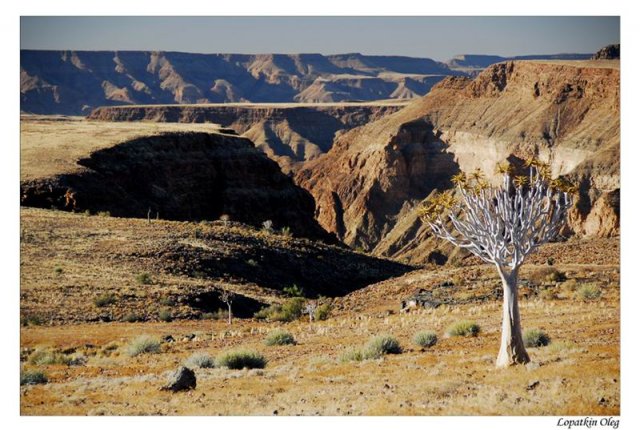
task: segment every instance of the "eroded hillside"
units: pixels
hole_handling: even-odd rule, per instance
[[[379,254],[423,262],[436,245],[428,240],[429,233],[412,211],[417,204],[434,190],[449,187],[448,178],[459,171],[470,172],[479,168],[489,177],[493,176],[496,163],[508,160],[515,164],[534,155],[550,163],[554,174],[568,176],[580,185],[580,196],[571,216],[571,229],[577,233],[595,236],[615,235],[618,231],[619,171],[619,125],[620,75],[617,61],[542,62],[527,61],[501,63],[489,67],[474,80],[462,77],[450,77],[435,86],[429,94],[396,113],[341,135],[327,155],[308,162],[296,176],[297,183],[311,191],[316,200],[316,216],[322,226],[335,233],[349,245],[362,247]]]

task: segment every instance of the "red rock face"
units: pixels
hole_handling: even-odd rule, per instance
[[[572,217],[571,228],[574,233],[596,236],[617,235],[616,199],[605,199],[598,203],[601,196],[619,190],[619,70],[581,62],[576,63],[508,62],[489,67],[474,80],[456,77],[447,78],[433,88],[429,94],[400,111],[340,136],[326,155],[305,164],[295,177],[297,183],[310,191],[316,199],[316,218],[323,227],[335,233],[351,246],[361,246],[380,254],[404,258],[417,262],[428,254],[416,240],[423,241],[428,235],[411,210],[433,190],[450,187],[448,178],[459,171],[470,172],[479,168],[492,177],[496,163],[536,156],[551,164],[554,175],[565,175],[581,184],[581,217]]]

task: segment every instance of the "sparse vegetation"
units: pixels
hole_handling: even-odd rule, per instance
[[[413,339],[415,344],[421,347],[425,348],[429,348],[437,343],[437,336],[435,332],[429,331],[423,331],[415,334]]]
[[[160,298],[159,303],[160,305],[168,307],[171,307],[176,305],[176,302],[174,298],[170,296],[164,296]]]
[[[111,215],[110,211],[98,211],[97,214],[98,216],[103,217],[110,217]]]
[[[287,237],[288,238],[292,237],[292,234],[290,229],[288,226],[284,226],[286,227],[281,228],[280,233],[283,237]]]
[[[576,293],[577,298],[587,301],[591,300],[595,300],[599,298],[602,294],[601,290],[596,284],[590,283],[584,285],[577,290]]]
[[[200,314],[200,319],[207,320],[205,319],[216,320],[224,320],[228,319],[229,315],[228,311],[223,309],[218,309],[217,311],[213,312],[209,312]]]
[[[206,353],[194,353],[185,361],[185,365],[190,368],[215,368],[215,359]]]
[[[143,285],[147,285],[152,284],[152,279],[149,273],[145,272],[144,272],[142,273],[141,273],[136,276],[136,280],[139,284]]]
[[[327,303],[323,303],[316,308],[314,312],[314,319],[318,321],[322,321],[327,319],[330,315],[331,311],[331,304]]]
[[[296,284],[291,285],[293,286],[288,287],[284,287],[283,290],[284,293],[291,297],[302,297],[304,296],[304,292],[303,288],[298,287]]]
[[[525,331],[523,337],[524,342],[526,347],[539,347],[546,346],[550,343],[550,339],[548,335],[544,331],[537,329],[531,329]]]
[[[137,322],[142,320],[142,318],[138,315],[134,313],[128,313],[123,317],[123,321],[125,322],[132,323]]]
[[[100,295],[94,299],[94,305],[97,307],[104,307],[115,303],[116,302],[116,298],[114,294],[110,293],[105,293]]]
[[[268,234],[273,233],[273,223],[271,220],[267,220],[262,223],[262,232]]]
[[[296,343],[293,335],[285,330],[280,329],[276,329],[268,334],[264,342],[267,346],[284,345],[292,345]]]
[[[28,314],[30,315],[25,315],[21,317],[21,325],[25,327],[28,326],[38,326],[43,324],[45,319],[41,316],[37,314]]]
[[[532,272],[528,279],[531,282],[538,285],[546,283],[553,283],[562,282],[566,280],[565,274],[561,272],[554,267],[550,266],[541,267],[536,270]]]
[[[231,369],[261,369],[265,367],[267,363],[267,361],[265,357],[257,352],[246,350],[235,350],[224,352],[216,358],[216,367],[225,367]]]
[[[60,352],[46,349],[39,349],[30,354],[27,361],[31,364],[40,366],[45,365],[70,365],[72,358]]]
[[[170,322],[173,320],[173,316],[171,310],[164,308],[166,309],[161,309],[158,314],[158,319],[161,321],[166,322]]]
[[[64,272],[63,271],[62,267],[58,267],[60,266],[56,267],[55,267],[54,272],[56,275],[60,275]]]
[[[149,354],[156,353],[160,352],[161,346],[161,342],[156,338],[151,336],[145,335],[141,335],[130,342],[127,347],[127,354],[132,357],[137,356],[141,354]]]
[[[447,334],[452,337],[461,336],[469,337],[478,335],[480,331],[480,326],[476,323],[468,320],[465,320],[454,323],[447,328]]]
[[[266,319],[270,321],[290,322],[300,318],[303,313],[305,302],[304,298],[296,297],[288,300],[283,304],[274,304],[257,312],[254,317],[258,319]]]
[[[48,383],[48,379],[45,373],[41,371],[37,370],[28,370],[26,371],[22,371],[20,375],[20,385],[29,385],[44,384]]]
[[[391,336],[387,335],[383,335],[372,338],[365,347],[365,350],[368,351],[374,355],[397,354],[402,353],[402,349],[397,339]]]

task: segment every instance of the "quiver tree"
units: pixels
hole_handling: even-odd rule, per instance
[[[498,165],[498,173],[503,176],[502,185],[492,188],[479,170],[468,176],[461,172],[451,179],[456,188],[448,192],[434,194],[422,205],[420,213],[422,220],[428,224],[435,235],[471,252],[486,262],[496,266],[503,285],[503,316],[501,344],[496,365],[502,367],[530,361],[522,337],[518,304],[518,272],[526,257],[538,247],[556,237],[566,221],[567,212],[572,203],[572,195],[577,189],[565,180],[551,178],[549,166],[531,158],[526,164],[530,173],[525,176],[513,176],[511,165]]]
[[[227,304],[228,308],[228,324],[231,325],[232,321],[232,304],[235,297],[235,294],[232,292],[227,290],[223,290],[220,294],[220,298],[223,302]]]

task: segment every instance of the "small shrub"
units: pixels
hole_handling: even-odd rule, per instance
[[[565,281],[566,277],[564,274],[553,267],[549,266],[545,267],[542,267],[534,271],[529,277],[529,281],[539,285],[544,283],[561,282]]]
[[[546,261],[547,265],[549,266],[553,266],[555,262],[555,259],[552,257],[548,257]]]
[[[343,362],[362,361],[366,359],[362,349],[356,348],[352,348],[347,350],[341,355],[339,361]]]
[[[272,233],[273,231],[273,223],[271,220],[267,220],[262,223],[262,231],[265,233]]]
[[[133,313],[129,313],[124,316],[123,319],[124,322],[132,323],[137,322],[142,320],[142,318],[138,316],[139,315]]]
[[[282,330],[278,329],[269,333],[265,339],[264,343],[268,346],[283,345],[292,345],[296,343],[293,335],[289,332]]]
[[[20,385],[28,385],[45,384],[48,382],[48,378],[44,372],[40,371],[30,370],[32,371],[25,371],[21,372],[20,377]]]
[[[301,317],[303,313],[305,301],[304,298],[292,298],[283,304],[274,304],[262,309],[254,314],[254,317],[258,319],[266,319],[272,321],[288,322],[293,321]]]
[[[364,351],[365,355],[379,356],[387,354],[398,354],[402,353],[402,349],[398,341],[393,337],[388,335],[384,335],[375,337],[370,340],[365,347]]]
[[[578,299],[585,300],[595,300],[600,297],[602,293],[600,289],[597,285],[593,284],[586,284],[576,291],[576,295]]]
[[[420,346],[424,348],[429,348],[437,343],[437,336],[434,332],[430,331],[425,331],[416,333],[413,339],[416,345]]]
[[[253,368],[261,369],[265,367],[267,362],[264,356],[254,351],[244,350],[236,350],[232,351],[228,351],[221,354],[217,357],[216,362],[217,367],[226,367],[230,369],[255,369]]]
[[[524,337],[524,342],[526,347],[539,347],[546,346],[550,343],[550,339],[546,333],[545,334],[542,330],[536,329],[525,330]]]
[[[136,280],[139,284],[146,285],[153,283],[151,277],[149,273],[144,272],[142,273],[141,273],[136,276]]]
[[[290,229],[287,225],[280,230],[280,234],[285,237],[288,238],[292,237],[292,234]]]
[[[328,319],[329,316],[331,311],[331,305],[328,303],[324,303],[317,307],[314,312],[314,319],[319,321]]]
[[[98,211],[97,214],[98,216],[103,217],[109,217],[111,216],[110,211]]]
[[[131,341],[127,347],[127,354],[132,357],[142,354],[159,353],[161,346],[161,342],[157,339],[153,337],[146,335],[141,335]]]
[[[94,303],[96,307],[104,307],[115,303],[116,299],[114,295],[110,293],[104,293],[94,299]]]
[[[43,319],[40,315],[34,314],[29,314],[31,315],[26,315],[21,317],[21,325],[24,326],[38,326],[43,324],[44,322],[44,317]]]
[[[61,275],[63,273],[63,269],[60,267],[55,267],[54,272],[57,275]]]
[[[467,337],[472,336],[476,336],[480,332],[480,328],[478,324],[471,321],[465,320],[453,324],[448,327],[447,332],[449,336],[463,336]]]
[[[159,301],[159,303],[163,306],[171,307],[176,305],[176,302],[174,298],[169,296],[163,296]]]
[[[222,309],[218,309],[217,311],[213,312],[204,313],[200,315],[200,319],[221,320],[227,320],[228,318],[228,314],[229,314],[228,310]]]
[[[247,264],[250,266],[254,267],[258,267],[259,265],[259,263],[252,259],[248,259],[250,260],[247,260]]]
[[[208,354],[204,353],[195,353],[189,357],[185,362],[185,366],[192,368],[215,368],[215,359]]]
[[[560,287],[562,291],[568,293],[576,291],[578,289],[579,285],[576,279],[569,279],[561,284]]]
[[[27,361],[31,364],[40,366],[43,365],[69,365],[72,359],[66,355],[59,352],[49,350],[41,349],[37,349],[32,353],[30,354]]]
[[[539,292],[539,297],[545,300],[553,300],[557,298],[557,295],[553,288],[548,288],[543,290]]]
[[[291,285],[293,286],[283,288],[283,292],[290,296],[291,297],[303,297],[304,295],[304,290],[296,285],[296,284]]]
[[[174,319],[173,318],[171,311],[167,309],[161,309],[158,314],[158,317],[160,321],[166,322],[170,322]]]

